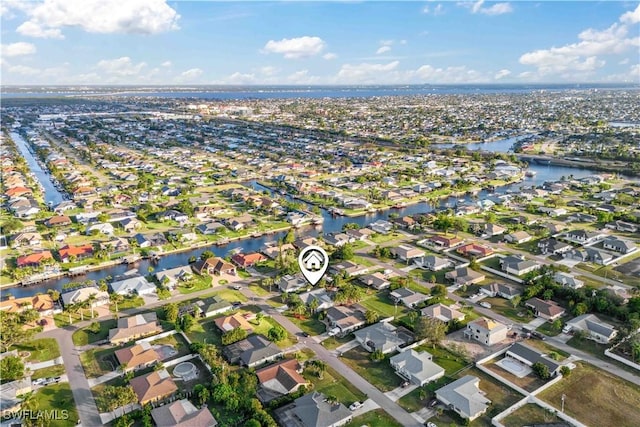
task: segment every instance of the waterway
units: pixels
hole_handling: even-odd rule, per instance
[[[63,194],[56,188],[51,180],[51,176],[44,171],[29,149],[25,140],[19,133],[11,132],[11,137],[17,146],[22,155],[25,159],[31,171],[42,186],[45,192],[44,197],[47,204],[55,206],[64,200]]]
[[[224,245],[205,247],[162,256],[157,263],[149,260],[143,260],[133,265],[119,265],[95,271],[73,278],[51,279],[33,286],[10,289],[10,293],[17,297],[27,296],[46,291],[51,288],[60,289],[69,282],[80,282],[86,280],[99,280],[110,276],[114,277],[134,268],[146,275],[150,266],[159,271],[188,264],[189,258],[193,256],[198,257],[206,250],[211,250],[216,256],[226,256],[230,252],[239,248],[246,253],[258,251],[267,243],[276,241],[284,236],[286,232],[281,232],[276,234],[235,241]],[[298,236],[317,236],[320,232],[325,233],[340,231],[345,223],[356,223],[361,226],[365,226],[380,219],[387,220],[390,214],[394,213],[401,216],[432,212],[435,208],[431,204],[424,202],[397,209],[393,208],[356,217],[335,216],[323,209],[322,214],[325,222],[320,226],[311,226],[301,228],[295,231]],[[539,186],[546,181],[556,181],[571,175],[575,178],[579,178],[595,174],[597,171],[557,166],[531,164],[528,169],[536,173],[534,177],[527,177],[525,180],[496,189],[495,193],[502,194],[506,192],[514,192],[523,187]],[[507,145],[513,144],[514,139],[510,138],[506,140],[476,144],[486,151],[503,151]],[[440,202],[439,207],[455,207],[460,199],[471,200],[469,196],[459,198],[455,197],[444,199]],[[252,180],[247,185],[259,191],[271,191]],[[489,193],[483,190],[478,194],[478,198],[484,198]]]

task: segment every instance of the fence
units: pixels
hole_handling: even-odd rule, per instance
[[[637,370],[640,370],[640,365],[633,362],[618,355],[617,355],[610,351],[610,349],[606,349],[604,352],[605,355],[614,359],[620,362]]]
[[[498,270],[496,270],[487,266],[481,265],[481,269],[489,272],[496,275],[518,283],[523,284],[525,281],[517,277]]]
[[[136,341],[136,344],[140,344],[144,342],[151,342],[174,334],[178,331],[174,330],[169,331],[165,332],[159,334],[144,338]]]

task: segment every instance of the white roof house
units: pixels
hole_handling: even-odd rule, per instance
[[[596,316],[592,314],[584,314],[573,319],[566,324],[566,327],[574,331],[583,331],[586,333],[586,337],[600,343],[607,344],[617,335],[617,330],[611,325],[602,321]]]
[[[472,421],[484,413],[488,409],[488,404],[492,402],[485,397],[479,387],[480,378],[473,376],[467,375],[441,388],[436,391],[436,398],[452,409],[462,417]]]
[[[409,349],[390,358],[390,363],[398,375],[408,380],[412,383],[420,386],[444,376],[445,370],[441,367],[432,361],[432,355],[425,351],[419,353],[412,349]]]
[[[142,295],[147,295],[156,292],[157,288],[154,284],[148,282],[146,278],[142,276],[136,276],[113,282],[110,285],[114,293],[117,293],[123,295],[133,294]]]

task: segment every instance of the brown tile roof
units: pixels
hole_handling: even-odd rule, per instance
[[[141,365],[147,365],[160,360],[160,357],[154,349],[150,347],[148,343],[143,343],[141,344],[137,344],[133,346],[120,349],[115,352],[115,354],[120,364],[126,364],[128,368],[134,368]]]
[[[296,359],[288,359],[256,371],[257,376],[260,384],[276,379],[286,390],[290,391],[299,385],[308,383],[297,371],[302,369],[299,363]]]
[[[243,315],[239,313],[235,313],[235,314],[228,316],[218,318],[214,321],[216,325],[221,331],[226,332],[239,327],[247,331],[251,331],[253,328]]]
[[[162,399],[171,395],[176,392],[178,388],[173,380],[166,370],[164,369],[159,371],[155,371],[148,374],[131,379],[130,384],[137,396],[140,404],[143,405],[149,402]]]
[[[50,251],[44,251],[18,257],[16,262],[18,267],[27,266],[33,264],[38,264],[42,261],[46,259],[53,259],[52,255]]]

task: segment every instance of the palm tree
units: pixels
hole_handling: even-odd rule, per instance
[[[89,295],[86,301],[89,306],[91,310],[91,317],[93,320],[94,316],[94,305],[97,298],[95,293],[93,293]]]
[[[109,295],[111,302],[115,304],[115,308],[116,314],[118,311],[118,303],[121,303],[123,300],[124,299],[122,295],[115,293],[113,293]]]
[[[60,293],[58,290],[54,289],[49,289],[47,292],[48,294],[54,302],[58,301],[60,298]]]
[[[315,314],[317,309],[319,305],[319,302],[317,298],[314,298],[309,302],[308,307],[311,313],[311,314]]]
[[[314,366],[317,370],[318,378],[321,379],[323,378],[323,375],[327,368],[327,363],[321,360],[315,360],[314,362]]]

